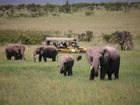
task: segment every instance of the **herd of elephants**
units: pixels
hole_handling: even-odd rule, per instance
[[[88,62],[91,66],[90,71],[90,80],[94,80],[95,79],[93,78],[98,76],[98,72],[100,71],[100,78],[101,80],[105,79],[106,74],[108,76],[108,80],[112,80],[112,74],[114,74],[115,79],[118,79],[119,77],[120,58],[120,55],[117,49],[111,46],[105,46],[105,47],[93,49],[94,48],[87,48],[85,54]],[[40,63],[43,58],[46,63],[48,57],[52,59],[52,61],[56,61],[56,57],[58,53],[58,51],[56,47],[49,45],[50,46],[45,45],[39,46],[41,47],[36,48],[33,54],[34,61],[36,61],[36,56],[38,55],[40,56],[38,58]],[[25,59],[24,54],[25,50],[25,46],[21,44],[9,44],[5,49],[5,53],[7,60],[11,60],[13,56],[15,60]],[[60,73],[64,75],[65,76],[72,76],[73,74],[72,67],[73,69],[74,61],[75,61],[74,57],[70,54],[63,54],[60,58],[60,62],[61,64],[60,69]],[[77,60],[79,60],[83,57],[79,54],[76,55],[78,55],[76,59]]]

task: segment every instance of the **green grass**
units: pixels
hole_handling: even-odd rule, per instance
[[[73,77],[65,77],[59,74],[59,59],[55,62],[51,62],[51,60],[45,63],[43,62],[34,62],[32,57],[33,51],[36,46],[26,46],[26,50],[25,55],[27,59],[26,61],[7,61],[5,57],[4,52],[5,46],[0,45],[0,105],[140,105],[140,64],[139,66],[140,59],[140,41],[138,37],[134,42],[135,47],[133,51],[120,51],[121,56],[120,75],[119,80],[114,80],[110,81],[106,80],[101,81],[98,76],[94,81],[89,81],[90,67],[86,60],[84,55],[82,60],[78,62],[75,62],[73,70]],[[84,42],[80,42],[80,46],[88,47],[102,46],[105,44],[100,39],[98,35],[101,33],[108,33],[113,32],[117,30],[121,31],[122,30],[130,31],[133,35],[139,36],[140,32],[139,17],[140,19],[139,11],[132,11],[125,14],[121,12],[105,12],[99,11],[93,16],[87,17],[82,14],[67,15],[59,17],[52,17],[30,18],[5,19],[1,18],[0,21],[0,29],[4,30],[8,29],[19,30],[38,30],[42,31],[51,30],[56,31],[56,30],[64,32],[70,29],[76,32],[81,32],[85,31],[90,30],[94,32],[96,36],[91,43]]]
[[[0,105],[47,105],[72,105],[70,104],[77,105],[115,105],[136,105],[140,104],[140,72],[140,68],[139,64],[140,60],[140,47],[139,49],[140,40],[135,40],[136,46],[135,50],[131,51],[126,51],[120,52],[121,56],[120,79],[118,80],[106,81],[108,80],[101,81],[98,76],[94,81],[89,81],[89,76],[90,72],[89,69],[90,67],[86,60],[85,56],[83,54],[83,59],[80,61],[75,63],[73,70],[74,73],[72,77],[65,77],[59,74],[59,58],[56,62],[52,62],[49,59],[47,63],[42,62],[40,63],[32,61],[31,54],[26,52],[26,54],[28,57],[27,61],[6,61],[3,51],[5,47],[1,47],[0,56],[4,60],[0,59]],[[32,52],[35,46],[26,46],[28,52],[29,48]]]

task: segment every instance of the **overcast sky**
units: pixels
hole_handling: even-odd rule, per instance
[[[0,0],[0,4],[23,4],[23,3],[27,4],[31,3],[44,4],[48,3],[59,4],[63,4],[67,1],[65,0]],[[140,0],[69,0],[70,3],[74,3],[85,2],[118,2],[116,1],[123,2],[133,2],[131,1],[135,2],[133,1],[138,2],[140,2]]]

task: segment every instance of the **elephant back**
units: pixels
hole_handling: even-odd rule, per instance
[[[119,56],[119,52],[116,48],[109,46],[105,46],[103,49],[103,51],[105,51],[109,53],[111,58],[114,59],[118,58],[120,55]]]
[[[60,60],[61,62],[61,64],[63,64],[67,62],[74,61],[74,60],[73,56],[72,56],[68,54],[63,54],[65,55],[62,55]]]
[[[57,55],[58,53],[58,51],[56,47],[54,46],[45,46],[45,52],[47,55],[47,57],[53,57]]]
[[[19,53],[19,45],[17,44],[8,44],[6,47],[5,51],[8,52],[15,53],[13,52]]]

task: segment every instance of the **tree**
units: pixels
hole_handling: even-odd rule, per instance
[[[93,32],[92,31],[88,31],[86,32],[87,34],[87,41],[90,42],[92,40],[93,36]]]
[[[64,5],[63,6],[65,13],[71,13],[71,7],[68,0],[66,0],[66,4]]]
[[[112,43],[117,43],[121,49],[122,50],[131,50],[135,47],[134,46],[132,39],[133,39],[131,33],[127,31],[121,31],[123,32],[117,31],[113,33],[109,35],[110,34],[103,34],[103,39],[107,41],[105,42]]]
[[[113,37],[115,38],[119,45],[122,51],[123,50],[129,50],[133,49],[134,45],[133,47],[132,37],[131,33],[127,31],[122,31],[124,32],[115,31],[117,32],[113,33]]]
[[[27,5],[23,4],[19,4],[19,6],[18,4],[16,8],[19,10],[25,9],[25,6]]]

